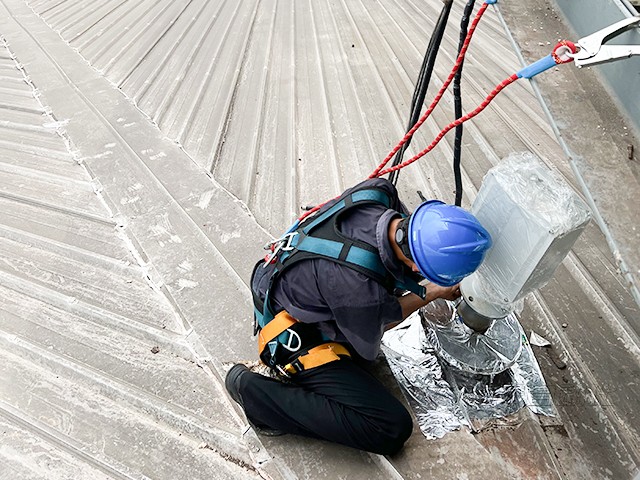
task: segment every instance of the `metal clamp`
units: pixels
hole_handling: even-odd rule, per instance
[[[569,54],[574,60],[576,65],[580,68],[584,66],[593,65],[610,62],[635,55],[640,55],[640,45],[602,45],[607,41],[621,34],[626,31],[640,26],[640,17],[634,16],[622,20],[580,39],[577,43],[580,49],[576,54]]]

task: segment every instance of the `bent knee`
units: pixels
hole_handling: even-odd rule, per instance
[[[392,455],[400,451],[413,432],[413,424],[411,416],[404,407],[394,412],[386,419],[385,424],[380,426],[380,430],[376,434],[375,449],[374,453],[385,455]]]

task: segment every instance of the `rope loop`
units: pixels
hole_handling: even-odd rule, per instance
[[[563,64],[572,62],[575,59],[569,54],[575,54],[578,52],[578,48],[573,42],[566,40],[562,40],[555,46],[551,54],[556,64]]]

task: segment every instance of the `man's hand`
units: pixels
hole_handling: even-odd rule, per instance
[[[426,305],[437,298],[442,298],[446,300],[455,300],[461,296],[459,284],[449,287],[444,287],[431,283],[429,283],[426,287],[427,292],[425,300],[412,293],[403,296],[398,299],[402,309],[402,320],[418,309]]]
[[[444,287],[437,285],[433,283],[429,283],[426,288],[427,289],[426,304],[438,298],[441,298],[447,300],[455,300],[461,296],[460,287],[460,283],[450,287]]]

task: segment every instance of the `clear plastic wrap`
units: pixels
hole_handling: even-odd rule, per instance
[[[465,426],[477,431],[490,419],[506,417],[526,406],[535,413],[553,416],[555,411],[550,395],[525,335],[515,317],[509,319],[507,330],[516,336],[518,353],[505,371],[500,355],[495,355],[496,364],[492,366],[489,362],[482,367],[486,371],[501,372],[488,375],[458,368],[449,362],[453,357],[444,358],[435,332],[461,323],[451,302],[438,299],[420,312],[412,315],[402,324],[385,334],[383,338],[383,349],[392,372],[399,383],[417,417],[421,430],[428,439],[440,438],[447,433]],[[474,357],[474,344],[486,348],[486,343],[475,339],[465,343],[470,352],[462,357]],[[468,338],[483,336],[476,334],[470,334]],[[479,357],[486,358],[484,352]]]
[[[472,285],[475,295],[494,305],[504,305],[509,312],[509,305],[545,284],[552,276],[590,219],[590,210],[568,184],[530,152],[512,154],[488,172],[471,210],[481,223],[492,235],[493,245],[479,269],[462,284]]]

